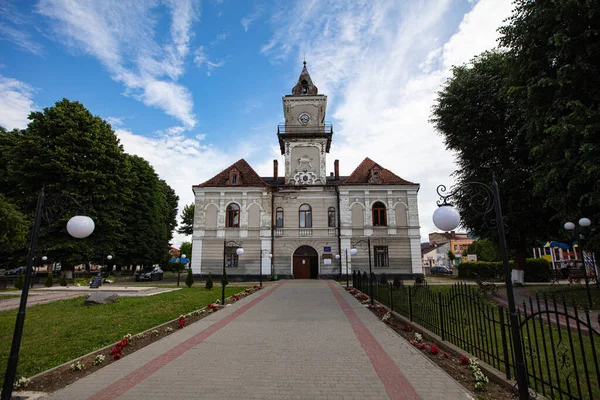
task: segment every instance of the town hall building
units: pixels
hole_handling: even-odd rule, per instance
[[[195,197],[192,263],[192,273],[206,277],[210,272],[214,277],[221,276],[224,261],[229,279],[257,279],[262,268],[263,277],[307,279],[345,277],[346,272],[369,271],[369,260],[374,273],[411,279],[422,275],[419,222],[417,200],[419,184],[405,180],[369,158],[365,158],[349,176],[339,176],[339,160],[334,161],[334,171],[327,175],[326,162],[334,135],[333,126],[325,121],[327,96],[317,92],[305,64],[291,95],[283,95],[284,124],[278,126],[277,134],[280,150],[285,161],[281,167],[277,160],[273,160],[273,176],[260,177],[243,158],[207,181],[192,187]],[[357,248],[358,254],[351,256],[350,248]],[[241,247],[244,254],[238,255],[236,250]]]

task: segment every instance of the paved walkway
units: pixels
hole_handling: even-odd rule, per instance
[[[78,381],[53,395],[50,399],[154,399],[158,398],[199,399],[471,399],[469,393],[427,358],[384,324],[335,282],[299,280],[281,282],[244,299],[181,330]]]

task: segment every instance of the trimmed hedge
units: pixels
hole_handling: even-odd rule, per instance
[[[476,273],[483,279],[499,278],[503,276],[503,267],[501,262],[467,262],[457,265],[459,272],[458,274],[459,278],[474,279]],[[551,266],[548,260],[536,258],[526,258],[525,273],[525,282],[549,282],[551,279]],[[512,270],[514,263],[515,262],[511,261],[509,263]]]

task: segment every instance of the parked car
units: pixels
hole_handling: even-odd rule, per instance
[[[144,281],[163,280],[163,271],[160,267],[156,266],[152,266],[150,267],[145,267],[141,270],[135,273],[135,281]]]
[[[435,275],[452,275],[453,271],[449,268],[445,266],[434,266],[430,268],[430,274]]]
[[[5,274],[6,276],[19,275],[22,273],[24,274],[26,269],[26,267],[19,267],[17,268],[6,270]]]

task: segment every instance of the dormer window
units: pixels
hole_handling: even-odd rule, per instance
[[[232,168],[229,172],[229,178],[227,184],[230,185],[238,185],[242,183],[241,180],[241,176],[239,170],[236,169],[238,168]]]
[[[381,175],[380,177],[381,172],[380,168],[378,166],[374,166],[370,172],[369,183],[381,183]]]

